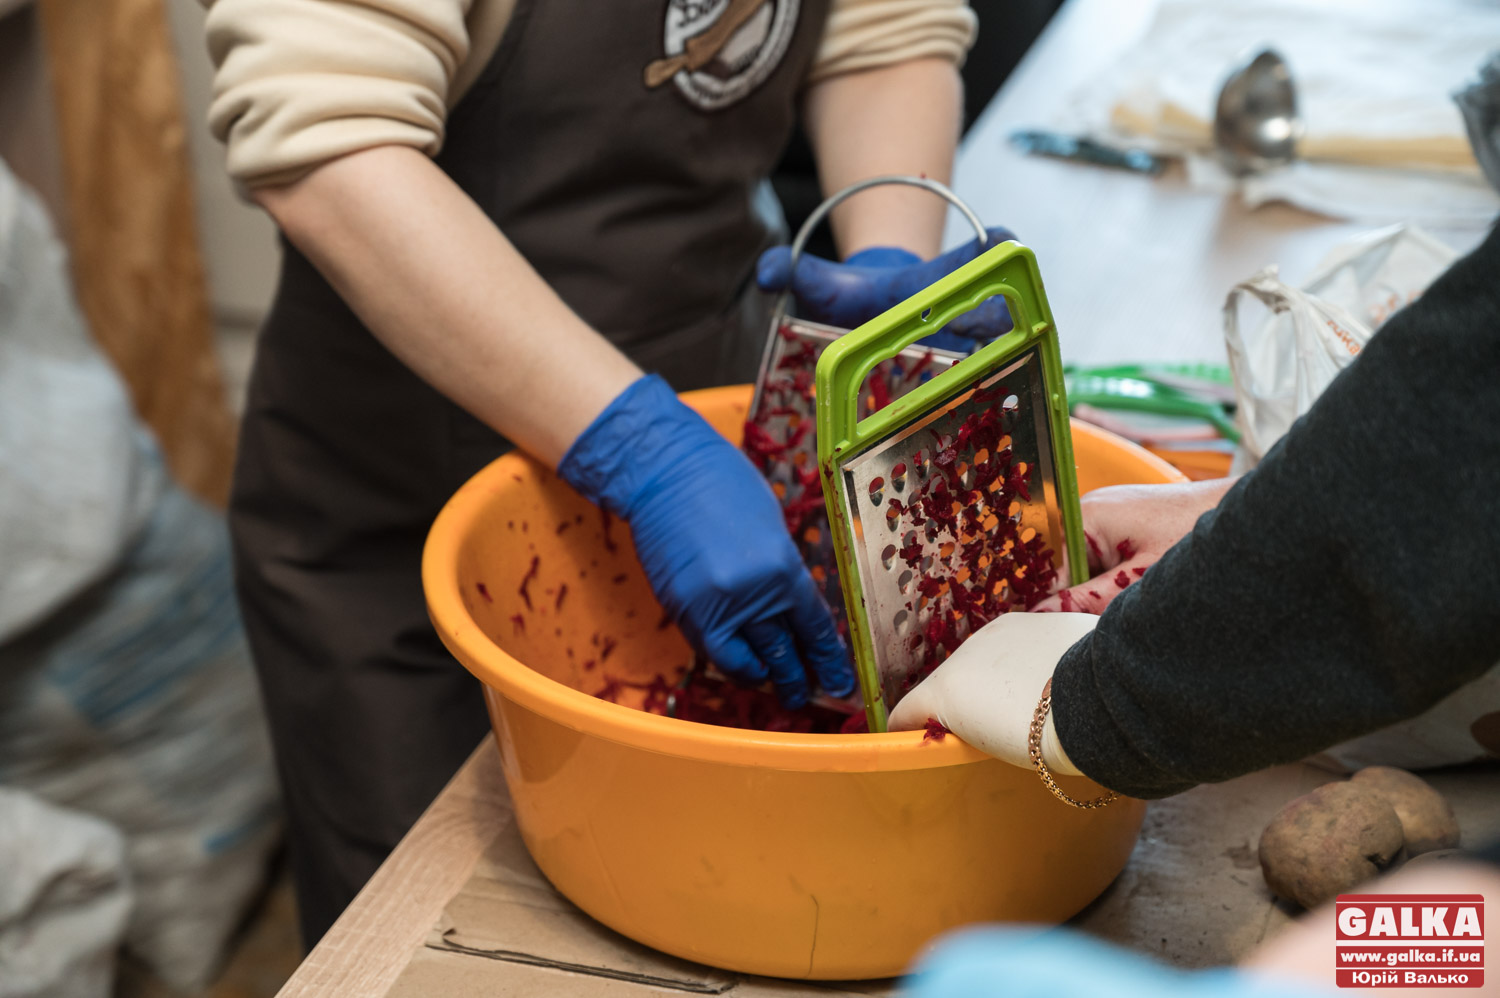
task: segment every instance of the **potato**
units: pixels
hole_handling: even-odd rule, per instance
[[[1403,873],[1409,869],[1429,869],[1450,862],[1469,863],[1474,860],[1474,855],[1470,852],[1457,848],[1450,849],[1438,849],[1410,858],[1402,867]]]
[[[1460,832],[1454,813],[1445,798],[1427,782],[1405,770],[1384,766],[1370,766],[1355,773],[1351,780],[1353,784],[1382,797],[1394,808],[1403,828],[1406,852],[1411,856],[1439,849],[1453,848],[1459,846]]]
[[[1402,824],[1391,804],[1378,794],[1349,782],[1327,784],[1286,804],[1265,828],[1259,842],[1259,858],[1265,880],[1274,893],[1309,909],[1346,891],[1390,866],[1401,854],[1403,843]]]

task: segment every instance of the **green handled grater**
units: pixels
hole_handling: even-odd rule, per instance
[[[818,462],[849,621],[849,632],[871,732],[886,731],[888,711],[902,695],[980,626],[1009,609],[1025,608],[1054,589],[1088,575],[1057,333],[1032,251],[1016,242],[999,244],[930,287],[827,346],[815,369]],[[872,368],[996,294],[1005,296],[1014,329],[879,411],[858,420],[859,392]]]

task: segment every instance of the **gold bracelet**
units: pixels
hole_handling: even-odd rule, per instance
[[[1119,798],[1113,791],[1088,801],[1080,801],[1066,794],[1056,783],[1042,757],[1041,742],[1046,717],[1051,705],[1051,678],[1049,677],[1037,706],[1030,728],[1028,745],[1030,758],[1041,780],[1051,793],[1064,802],[1076,808],[1085,809],[1102,808]]]

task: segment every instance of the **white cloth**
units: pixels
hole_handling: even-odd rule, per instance
[[[1320,214],[1370,225],[1410,224],[1436,231],[1485,230],[1500,210],[1500,197],[1481,176],[1446,172],[1386,168],[1328,162],[1296,161],[1286,166],[1240,179],[1230,176],[1214,159],[1197,154],[1186,157],[1190,183],[1199,190],[1238,193],[1250,208],[1274,201],[1283,201]]]
[[[93,817],[55,807],[23,791],[0,786],[0,946],[0,998],[108,998],[112,991],[117,954],[132,906],[125,842],[118,829]]]
[[[1058,126],[1088,132],[1112,143],[1143,146],[1165,154],[1190,156],[1189,176],[1194,185],[1213,190],[1233,190],[1237,183],[1211,164],[1212,119],[1218,91],[1229,70],[1257,47],[1273,46],[1289,64],[1306,130],[1297,150],[1302,162],[1238,184],[1251,205],[1275,199],[1334,216],[1378,224],[1406,221],[1446,228],[1485,224],[1500,210],[1500,198],[1484,184],[1452,93],[1473,78],[1489,52],[1500,46],[1500,5],[1450,0],[1400,4],[1297,0],[1166,0],[1146,34],[1115,65],[1072,97]]]

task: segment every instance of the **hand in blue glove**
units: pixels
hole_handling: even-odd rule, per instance
[[[758,285],[767,292],[779,292],[790,287],[800,315],[809,320],[852,329],[901,302],[975,258],[986,249],[1015,237],[1009,230],[997,227],[988,230],[988,240],[982,248],[977,239],[925,263],[908,250],[891,247],[872,247],[854,254],[841,264],[804,254],[797,263],[795,276],[791,272],[789,247],[775,247],[762,254],[757,269]],[[1003,299],[995,297],[921,341],[926,345],[967,353],[1011,329],[1011,320]]]
[[[575,489],[629,523],[638,555],[658,599],[692,643],[733,679],[752,685],[771,680],[783,705],[794,710],[807,702],[809,668],[826,694],[843,697],[853,691],[855,678],[846,647],[785,526],[782,510],[767,482],[738,450],[677,398],[662,379],[654,375],[641,378],[619,395],[572,444],[557,470]]]

